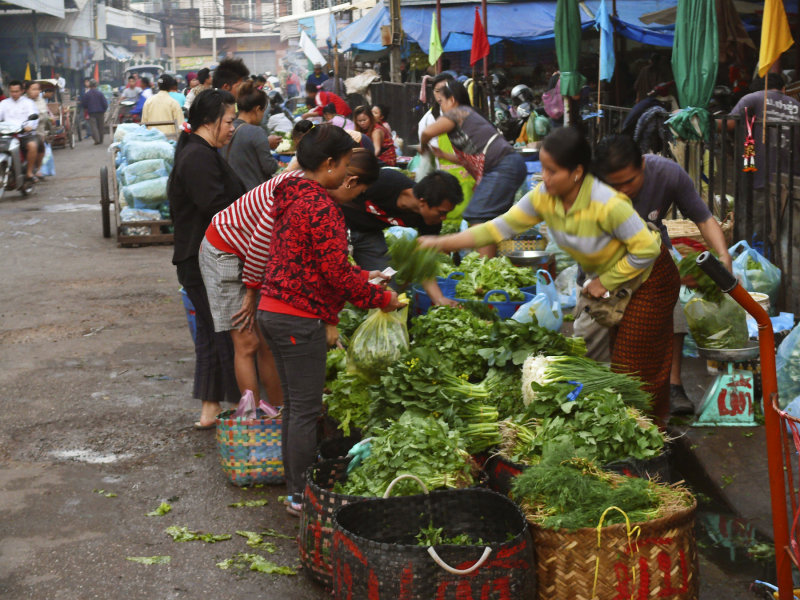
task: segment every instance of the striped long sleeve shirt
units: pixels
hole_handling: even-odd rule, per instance
[[[269,250],[274,222],[272,214],[274,189],[283,181],[289,178],[303,176],[303,171],[289,171],[272,178],[248,192],[228,207],[216,214],[206,235],[210,243],[221,250],[235,253],[244,263],[242,280],[247,288],[258,288],[261,284],[269,254]],[[213,232],[217,233],[218,239],[214,239]]]
[[[573,206],[565,213],[561,199],[548,193],[543,182],[527,194],[507,212],[491,221],[471,229],[477,247],[507,239],[543,221],[547,224],[549,236],[577,261],[590,278],[598,277],[609,291],[645,272],[646,279],[660,253],[661,239],[659,232],[651,231],[633,208],[629,198],[591,176],[586,175]]]

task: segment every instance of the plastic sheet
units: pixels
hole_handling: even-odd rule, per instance
[[[123,187],[121,191],[127,206],[135,208],[145,208],[154,209],[167,200],[167,185],[168,177],[165,176],[154,179],[146,180]]]
[[[170,171],[170,166],[165,160],[160,158],[144,160],[121,166],[118,170],[118,180],[122,186],[128,186],[139,182],[168,176]]]

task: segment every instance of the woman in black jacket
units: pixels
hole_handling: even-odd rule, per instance
[[[191,106],[188,121],[192,133],[184,131],[181,135],[176,150],[174,167],[168,183],[168,195],[174,228],[174,250],[172,262],[176,265],[178,279],[195,307],[196,315],[196,362],[193,396],[203,401],[200,418],[195,424],[195,428],[208,429],[214,426],[216,415],[221,411],[220,400],[238,402],[239,394],[234,372],[232,341],[228,332],[215,333],[212,316],[198,261],[200,245],[213,216],[227,207],[246,192],[243,183],[217,151],[231,140],[235,115],[234,98],[228,91],[208,89],[197,95]]]

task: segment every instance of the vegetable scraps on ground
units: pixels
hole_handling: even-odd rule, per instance
[[[186,526],[170,526],[165,529],[165,532],[172,537],[173,541],[177,542],[200,541],[208,543],[214,543],[229,540],[233,537],[229,534],[221,534],[217,535],[209,533],[203,533],[199,531],[190,531]]]
[[[150,565],[155,564],[166,564],[171,562],[171,556],[160,556],[151,556],[147,557],[143,556],[139,557],[126,557],[126,560],[142,564]]]
[[[259,555],[250,553],[239,553],[231,558],[217,563],[217,567],[223,570],[234,569],[247,569],[258,572],[268,574],[291,575],[297,575],[297,570],[293,568],[279,565]]]

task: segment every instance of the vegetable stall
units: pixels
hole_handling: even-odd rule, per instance
[[[320,463],[309,471],[300,535],[301,560],[313,577],[328,586],[343,586],[341,553],[361,539],[337,521],[347,505],[369,498],[380,498],[389,487],[395,503],[405,496],[417,497],[421,490],[467,490],[489,487],[511,500],[523,513],[531,528],[538,590],[531,598],[609,598],[638,577],[649,577],[635,584],[668,598],[694,598],[697,592],[697,553],[693,530],[695,502],[689,491],[662,483],[666,437],[648,416],[651,400],[636,377],[614,373],[609,367],[584,357],[585,342],[539,326],[536,319],[502,318],[497,306],[509,300],[492,296],[499,289],[518,302],[516,311],[529,311],[523,289],[536,289],[535,271],[514,267],[507,259],[466,256],[458,266],[414,248],[403,240],[389,246],[404,285],[414,290],[409,328],[405,316],[365,312],[348,305],[339,316],[343,347],[328,352],[325,404],[327,419],[351,440],[362,438],[347,455]],[[475,546],[486,546],[488,560],[477,573],[492,569],[491,545],[470,537],[468,527],[432,518],[415,532],[391,539],[379,536],[383,546],[413,552],[413,545],[451,549],[464,565],[478,564]],[[414,283],[438,275],[445,295],[458,301],[458,306],[437,306],[420,312],[414,304],[425,300]],[[630,530],[635,526],[671,540],[657,548],[637,544]],[[667,562],[677,586],[668,590],[660,576]],[[474,598],[483,589],[472,580]],[[632,478],[617,471],[654,477]],[[380,579],[381,568],[376,566],[371,576]],[[393,480],[411,474],[415,479]]]

